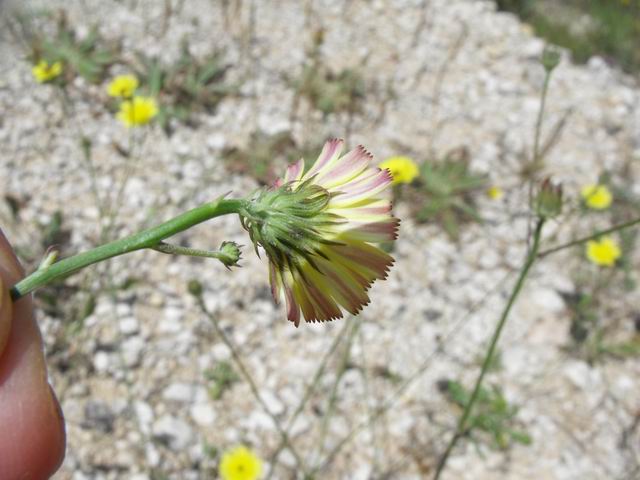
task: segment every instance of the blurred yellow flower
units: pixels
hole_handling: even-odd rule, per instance
[[[504,195],[504,191],[498,186],[493,186],[489,187],[486,192],[487,196],[492,200],[500,200]]]
[[[581,193],[583,199],[586,205],[590,208],[598,210],[608,209],[612,202],[612,195],[609,189],[603,185],[591,184],[583,187]]]
[[[260,477],[262,470],[262,461],[250,450],[243,446],[239,446],[223,454],[219,467],[219,474],[223,480],[255,480]]]
[[[32,73],[37,82],[42,83],[48,82],[57,77],[62,73],[62,63],[58,61],[50,64],[45,60],[40,60],[37,64],[32,67]]]
[[[404,156],[395,156],[387,159],[379,165],[381,169],[386,169],[391,172],[393,179],[393,184],[410,183],[419,175],[419,170],[418,166],[411,158]]]
[[[127,74],[117,76],[110,82],[107,88],[108,95],[114,97],[119,97],[128,98],[132,97],[139,85],[138,79],[135,75]]]
[[[604,236],[599,240],[592,240],[587,243],[586,250],[587,258],[593,263],[600,266],[613,266],[618,258],[621,256],[621,249],[615,240],[608,236]]]
[[[133,127],[149,123],[158,113],[158,107],[155,99],[149,97],[137,96],[129,100],[122,102],[117,117],[126,127]]]

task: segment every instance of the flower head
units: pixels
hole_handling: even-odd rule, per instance
[[[587,258],[593,263],[600,266],[605,266],[609,267],[614,265],[617,260],[621,255],[621,249],[615,240],[608,235],[597,240],[592,240],[586,243],[586,252]]]
[[[250,450],[243,446],[239,446],[223,454],[219,467],[219,471],[220,477],[224,480],[255,480],[261,475],[262,469],[262,461]]]
[[[492,200],[499,200],[504,196],[504,192],[503,189],[498,186],[493,186],[489,187],[486,192],[487,196]]]
[[[155,99],[151,97],[136,96],[129,100],[122,102],[117,117],[125,126],[132,127],[149,123],[158,113],[158,107]]]
[[[131,98],[135,92],[139,85],[137,76],[130,74],[116,76],[109,84],[107,90],[108,95],[114,97]]]
[[[384,279],[394,259],[371,243],[390,242],[397,237],[398,219],[392,216],[390,201],[380,195],[392,182],[390,171],[370,166],[373,157],[361,146],[341,156],[344,141],[335,139],[327,142],[313,166],[305,173],[303,159],[288,167],[283,179],[277,181],[273,189],[259,191],[242,215],[244,224],[256,246],[263,247],[269,259],[271,289],[276,304],[284,295],[288,319],[298,325],[302,314],[307,322],[325,321],[343,317],[342,308],[355,315],[369,302],[367,291],[376,279]]]
[[[608,209],[612,202],[612,195],[609,189],[604,185],[591,184],[584,186],[581,190],[581,195],[586,205],[590,208],[598,210]]]
[[[562,212],[563,202],[563,192],[562,185],[553,183],[550,178],[546,178],[540,185],[537,193],[533,200],[533,206],[534,210],[539,217],[544,219],[548,219],[556,217]]]
[[[59,76],[62,72],[62,63],[58,61],[50,63],[43,59],[38,62],[37,64],[32,67],[32,73],[37,82],[42,83],[48,82]]]
[[[387,159],[380,164],[380,168],[389,170],[391,172],[393,179],[393,184],[410,183],[418,177],[419,173],[418,165],[410,158],[405,156],[395,156]]]

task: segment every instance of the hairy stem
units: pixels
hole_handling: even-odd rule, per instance
[[[39,269],[16,284],[11,289],[11,299],[15,301],[27,294],[49,283],[66,277],[92,264],[114,257],[145,248],[152,248],[156,246],[163,240],[198,224],[215,217],[232,213],[239,213],[244,207],[246,202],[242,200],[228,200],[220,199],[195,208],[159,225],[128,236],[54,263],[46,268]]]

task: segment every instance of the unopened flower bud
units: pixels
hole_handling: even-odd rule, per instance
[[[241,253],[239,245],[232,241],[226,241],[221,244],[220,251],[220,255],[219,259],[224,263],[224,265],[228,268],[239,265],[237,264],[241,258]]]
[[[555,69],[558,65],[560,61],[560,53],[558,49],[547,45],[542,52],[541,63],[547,72],[549,73]]]
[[[546,178],[542,183],[536,196],[534,199],[534,211],[541,219],[549,219],[555,217],[560,214],[562,210],[563,198],[562,186],[559,184],[555,185],[551,182],[550,178]]]
[[[202,295],[203,288],[201,283],[197,280],[192,280],[188,282],[188,290],[190,294],[196,297],[201,297]]]

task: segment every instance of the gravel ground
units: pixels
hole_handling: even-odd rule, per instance
[[[373,287],[372,302],[357,319],[294,328],[269,298],[266,264],[245,247],[243,268],[228,272],[217,263],[145,252],[133,254],[67,279],[65,312],[79,307],[90,291],[96,294],[96,308],[80,328],[42,310],[38,312],[50,362],[51,381],[59,395],[68,425],[67,458],[55,479],[213,479],[217,458],[205,449],[245,443],[267,459],[281,442],[278,428],[252,396],[249,383],[238,380],[216,401],[209,393],[208,369],[233,357],[186,289],[189,279],[203,282],[205,302],[239,350],[267,409],[285,426],[335,338],[354,332],[348,367],[339,384],[322,456],[321,438],[328,401],[343,358],[340,348],[330,361],[318,388],[290,431],[291,445],[309,467],[318,464],[355,426],[360,428],[318,474],[317,479],[427,479],[460,414],[437,389],[438,379],[456,378],[469,386],[477,374],[479,356],[506,299],[525,250],[527,194],[519,176],[523,152],[529,151],[544,73],[538,61],[544,44],[512,15],[497,13],[492,2],[465,0],[354,0],[234,2],[195,0],[181,3],[163,29],[164,1],[70,1],[54,0],[41,4],[64,7],[81,32],[97,21],[105,38],[122,39],[125,51],[139,49],[168,60],[177,57],[181,37],[187,35],[196,56],[223,46],[238,78],[249,72],[239,97],[225,99],[215,114],[201,116],[197,129],[178,125],[170,138],[155,126],[136,136],[135,163],[117,156],[113,143],[126,144],[128,133],[96,99],[105,88],[78,83],[70,95],[75,111],[65,113],[54,87],[34,85],[22,48],[13,41],[2,42],[0,88],[0,188],[24,204],[15,220],[4,203],[0,208],[0,222],[13,244],[40,255],[41,225],[61,209],[70,235],[67,254],[99,243],[101,219],[78,142],[80,134],[92,139],[98,191],[106,198],[126,182],[114,229],[119,236],[155,223],[221,194],[244,195],[258,186],[252,178],[226,173],[220,155],[225,146],[243,146],[256,128],[272,133],[290,130],[300,141],[319,142],[330,136],[346,137],[350,145],[364,144],[379,160],[397,152],[440,155],[463,146],[469,151],[472,165],[506,190],[504,201],[479,200],[486,223],[465,226],[459,243],[451,242],[438,226],[414,224],[406,204],[396,206],[402,225],[390,279]],[[466,441],[453,453],[445,479],[638,479],[640,433],[632,428],[640,407],[640,361],[634,357],[590,364],[569,351],[569,312],[559,292],[573,290],[579,255],[565,251],[536,265],[501,340],[502,369],[489,374],[489,384],[500,385],[509,401],[521,406],[516,423],[533,438],[530,446],[515,444],[506,453]],[[584,66],[574,66],[564,57],[551,82],[544,137],[561,118],[568,118],[545,169],[563,182],[569,197],[576,197],[580,185],[595,181],[602,168],[618,169],[634,154],[629,178],[637,177],[640,151],[640,90],[635,82],[596,58]],[[323,56],[334,69],[362,66],[368,89],[363,114],[355,118],[331,114],[326,120],[302,108],[301,120],[290,119],[293,93],[284,76],[300,73],[315,28],[324,28]],[[249,243],[236,218],[226,217],[183,234],[179,240],[204,249],[226,240]],[[574,216],[549,226],[548,245],[590,232],[595,221]],[[640,299],[637,291],[613,295],[603,308],[627,326]],[[293,453],[286,449],[279,458],[274,478],[302,478]],[[394,404],[371,425],[362,425],[380,404]],[[139,280],[129,289],[113,288],[132,278]],[[401,380],[414,379],[400,394],[396,390]]]

